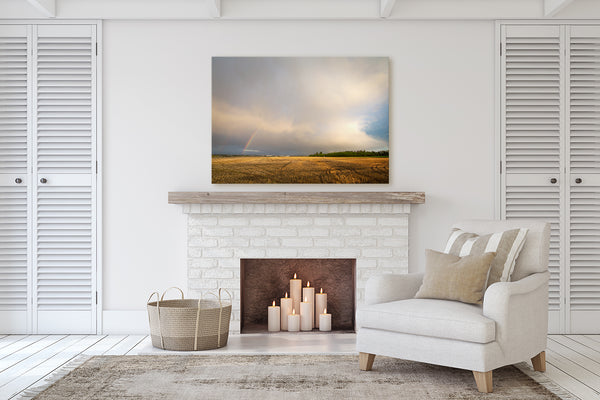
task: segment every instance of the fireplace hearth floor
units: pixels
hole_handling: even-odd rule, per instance
[[[286,354],[356,354],[356,333],[300,332],[296,333],[280,332],[278,333],[240,334],[230,334],[227,347],[215,350],[182,352],[157,349],[152,346],[150,338],[146,337],[142,343],[137,346],[138,352],[136,353],[141,355],[158,354],[170,355],[175,354],[199,355],[214,354],[243,354],[247,355]]]

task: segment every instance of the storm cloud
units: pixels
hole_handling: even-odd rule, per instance
[[[212,154],[305,155],[321,151],[326,152],[350,150],[387,150],[389,145],[389,104],[388,59],[376,57],[362,58],[214,57],[212,61]]]

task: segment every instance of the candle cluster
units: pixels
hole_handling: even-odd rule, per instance
[[[312,331],[314,327],[322,331],[331,331],[331,314],[327,314],[327,295],[321,288],[319,293],[315,293],[315,288],[310,286],[310,281],[307,281],[306,287],[302,287],[302,280],[297,278],[297,273],[290,281],[290,298],[287,291],[285,297],[280,299],[280,306],[276,306],[275,300],[268,308],[268,331],[273,332],[282,330],[291,332],[304,331]]]

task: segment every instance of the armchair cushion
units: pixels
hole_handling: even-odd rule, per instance
[[[462,257],[438,252],[428,249],[426,253],[426,268],[422,286],[416,294],[415,298],[428,298],[459,301],[474,304],[482,304],[484,292],[491,263],[495,256],[493,252]]]
[[[497,282],[505,282],[509,281],[514,269],[516,260],[525,242],[528,229],[524,228],[512,229],[484,235],[480,236],[474,233],[471,233],[455,228],[452,232],[446,245],[444,252],[458,256],[476,255],[491,252],[495,252],[496,256],[492,262],[488,280],[487,286]]]
[[[409,299],[366,306],[360,309],[357,315],[357,323],[360,328],[370,328],[394,332],[481,343],[488,343],[495,340],[495,321],[483,316],[482,307],[454,301],[431,299]]]

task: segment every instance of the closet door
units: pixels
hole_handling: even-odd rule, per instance
[[[0,27],[0,333],[24,333],[29,331],[31,327],[29,316],[31,305],[31,295],[28,281],[30,262],[28,236],[28,211],[30,204],[28,193],[28,173],[30,169],[28,163],[28,81],[30,74],[28,38],[28,26],[6,25]]]
[[[95,142],[96,134],[96,27],[89,25],[40,25],[33,28],[33,55],[35,74],[33,81],[33,205],[33,265],[34,269],[33,286],[34,318],[37,333],[96,333],[96,156]]]
[[[600,26],[571,26],[567,32],[569,85],[568,102],[569,120],[567,126],[567,147],[566,183],[569,203],[567,220],[568,228],[568,239],[565,244],[568,254],[567,266],[569,279],[568,292],[566,298],[569,311],[567,324],[569,328],[569,333],[600,333]]]
[[[549,331],[557,334],[564,322],[564,305],[561,300],[564,289],[561,278],[562,251],[561,211],[563,207],[561,188],[561,173],[564,163],[561,151],[563,144],[562,126],[564,122],[562,103],[564,77],[563,73],[564,55],[561,39],[562,27],[555,25],[534,26],[504,25],[501,29],[502,40],[501,73],[501,97],[502,166],[502,217],[507,219],[520,218],[537,219],[551,223],[551,237],[549,267],[551,275],[549,293]]]

